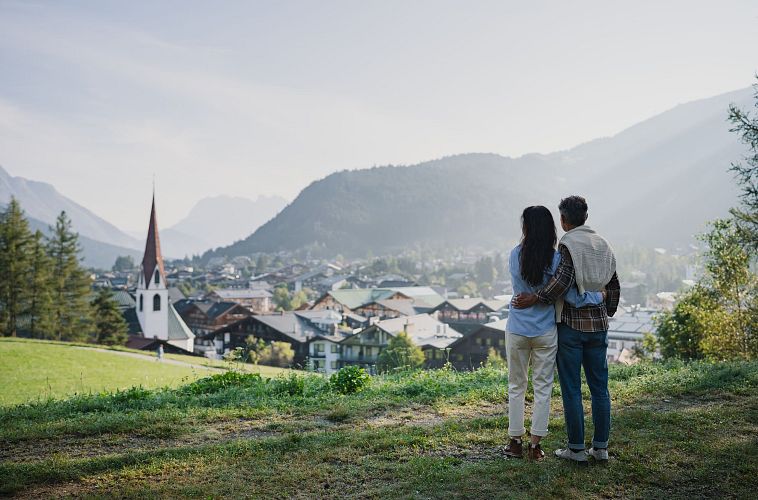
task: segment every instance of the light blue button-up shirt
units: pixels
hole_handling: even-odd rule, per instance
[[[509,332],[528,337],[540,336],[550,332],[556,326],[554,305],[549,305],[539,302],[529,308],[521,309],[510,308],[506,329]],[[542,283],[538,286],[532,286],[525,281],[521,275],[519,257],[521,245],[517,245],[510,253],[509,262],[509,267],[514,295],[525,293],[535,293],[545,285],[555,273],[560,262],[560,253],[556,250],[550,268],[545,270]],[[581,296],[574,284],[565,295],[564,300],[578,308],[588,305],[603,303],[603,297],[601,292],[586,292]]]

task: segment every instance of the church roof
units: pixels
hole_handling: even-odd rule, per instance
[[[147,286],[154,274],[156,268],[158,268],[164,284],[165,282],[165,273],[163,260],[160,246],[160,242],[155,205],[155,198],[153,197],[148,232],[144,256],[142,262],[142,269],[144,281]]]

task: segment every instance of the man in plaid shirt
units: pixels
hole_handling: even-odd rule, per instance
[[[610,426],[610,396],[608,390],[607,341],[608,317],[615,314],[620,300],[620,284],[615,271],[604,289],[605,303],[577,308],[568,303],[564,303],[558,328],[558,352],[556,357],[561,387],[568,438],[568,447],[555,452],[556,456],[586,464],[588,455],[599,461],[608,461],[607,449]],[[555,274],[545,287],[534,294],[523,294],[514,298],[512,307],[521,308],[529,307],[539,302],[553,304],[565,295],[570,288],[576,285],[576,272],[571,255],[567,247],[562,244],[558,246],[562,258]],[[584,197],[572,196],[562,200],[559,206],[562,228],[567,232],[585,224],[587,217],[587,205]],[[581,394],[581,369],[583,365],[591,394],[594,431],[592,446],[588,451],[584,452],[584,413]]]

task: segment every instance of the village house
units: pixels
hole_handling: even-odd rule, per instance
[[[341,358],[338,362],[338,366],[358,365],[365,368],[371,373],[375,373],[379,355],[388,344],[390,339],[402,332],[406,332],[410,338],[424,353],[426,361],[425,368],[441,367],[446,362],[450,345],[463,335],[447,325],[438,321],[426,313],[413,316],[406,316],[380,321],[346,338],[340,342],[342,347]]]
[[[209,333],[253,314],[249,309],[235,302],[219,302],[197,301],[184,299],[174,303],[175,308],[185,322],[196,335],[203,335]]]
[[[477,326],[472,332],[458,339],[450,345],[449,359],[455,369],[463,371],[477,369],[485,363],[489,356],[490,349],[494,348],[500,357],[506,359],[505,327],[507,320],[503,319]]]
[[[360,306],[354,309],[353,312],[367,318],[391,319],[403,316],[412,316],[423,312],[423,308],[416,308],[412,299],[388,299],[386,300],[376,300]]]
[[[330,309],[342,312],[352,311],[377,300],[412,300],[414,307],[431,309],[444,301],[443,297],[429,287],[399,287],[395,288],[367,288],[343,289],[328,291],[315,302],[311,309]]]
[[[203,351],[210,349],[218,358],[238,347],[245,348],[247,338],[251,336],[261,339],[268,344],[275,341],[290,343],[295,353],[293,366],[306,367],[308,355],[308,341],[318,335],[332,335],[343,318],[333,311],[297,311],[295,312],[283,312],[250,316],[207,334],[200,339]]]
[[[450,299],[446,300],[431,310],[430,314],[434,315],[439,320],[450,325],[455,329],[463,333],[469,333],[475,330],[481,325],[489,322],[494,319],[499,319],[507,317],[509,302],[505,300],[487,300],[480,298],[465,298],[463,299]]]
[[[655,315],[661,312],[660,310],[635,306],[619,307],[615,315],[609,319],[607,358],[609,362],[614,362],[630,364],[635,362],[633,351],[635,346],[640,346],[645,333],[654,333],[656,330],[653,319]]]
[[[230,288],[228,289],[221,289],[213,290],[204,297],[208,300],[215,302],[234,302],[243,306],[256,313],[263,314],[272,311],[272,295],[268,290],[262,289],[252,289],[246,288],[244,289]]]

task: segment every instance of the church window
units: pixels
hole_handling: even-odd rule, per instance
[[[153,310],[156,311],[160,311],[161,307],[161,298],[159,294],[155,294],[153,298]]]
[[[160,283],[160,279],[159,270],[156,269],[155,274],[154,280],[155,284],[159,284]]]
[[[143,311],[143,294],[140,294],[139,297],[139,311]]]

